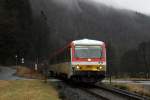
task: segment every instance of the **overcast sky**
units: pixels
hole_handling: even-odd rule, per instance
[[[116,7],[128,9],[136,11],[143,13],[148,14],[150,15],[150,0],[95,0],[95,1],[104,3],[108,5],[110,5]]]

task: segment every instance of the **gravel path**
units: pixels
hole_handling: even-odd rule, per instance
[[[16,69],[12,67],[6,67],[0,66],[0,80],[16,80],[27,79],[25,78],[18,77],[14,75],[16,73]]]
[[[59,91],[60,98],[63,100],[103,100],[98,98],[97,98],[92,95],[89,94],[81,90],[77,87],[76,86],[74,87],[75,86],[70,86],[62,82],[57,82],[57,86]]]
[[[61,100],[101,100],[97,98],[87,93],[86,93],[78,88],[77,87],[73,87],[68,85],[64,83],[60,80],[54,79],[48,79],[49,82],[53,83],[53,86],[54,84],[57,88],[59,92],[59,97],[60,95]],[[27,78],[23,78],[21,77],[15,76],[16,70],[14,67],[6,67],[0,66],[0,80],[27,80],[25,79],[29,80]]]

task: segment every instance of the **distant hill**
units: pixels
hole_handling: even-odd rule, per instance
[[[19,22],[18,26],[23,26],[20,28],[23,32],[21,31],[18,36],[22,33],[21,38],[26,40],[26,45],[30,47],[26,48],[24,45],[25,50],[21,51],[21,55],[23,51],[25,58],[35,60],[38,56],[40,60],[45,59],[45,57],[49,55],[54,51],[62,47],[71,41],[76,39],[87,38],[99,40],[106,42],[108,50],[108,65],[116,70],[125,70],[122,66],[126,67],[127,62],[121,61],[124,59],[133,58],[131,61],[136,63],[135,57],[138,53],[138,49],[140,48],[142,43],[148,44],[150,40],[150,16],[145,15],[138,12],[133,12],[133,11],[117,9],[107,6],[103,4],[97,3],[91,0],[28,0],[15,0],[16,2],[19,1],[25,2],[19,4],[23,6],[18,7],[17,5],[18,13],[23,16],[18,16],[18,22]],[[136,52],[132,58],[128,55],[133,54],[129,51]],[[136,64],[128,64],[128,66],[136,66]],[[19,49],[15,52],[18,53]],[[28,8],[29,9],[25,9],[25,7]],[[23,9],[18,8],[20,7]]]
[[[114,63],[115,63],[114,66],[118,68],[115,68],[120,70],[122,65],[121,60],[123,56],[127,52],[128,52],[133,49],[137,49],[139,45],[143,42],[149,41],[150,39],[150,16],[145,15],[138,12],[133,12],[133,11],[117,9],[107,6],[103,4],[97,3],[91,0],[54,0],[48,1],[50,0],[45,0],[41,2],[37,1],[32,1],[31,4],[32,8],[33,16],[40,20],[43,19],[43,21],[47,24],[50,37],[49,42],[50,40],[51,51],[53,51],[64,46],[65,45],[70,41],[75,39],[84,38],[88,38],[100,40],[104,41],[114,50],[110,49],[109,50],[108,55],[114,56],[114,57],[107,58],[110,59],[114,58],[115,60],[109,62]],[[110,53],[112,53],[111,51],[116,52],[112,54]]]
[[[124,10],[115,9],[99,3],[95,3],[90,0],[54,0],[48,1],[50,0],[46,0],[41,2],[35,1],[31,3],[31,4],[33,8],[33,13],[36,17],[37,18],[41,18],[45,19],[46,24],[48,25],[51,38],[54,39],[54,38],[59,39],[56,43],[63,46],[64,44],[70,40],[74,40],[74,39],[87,37],[105,41],[112,41],[113,45],[117,45],[117,44],[122,47],[122,46],[128,49],[129,48],[137,47],[138,44],[144,41],[146,41],[150,39],[149,31],[150,31],[149,27],[150,25],[150,16],[147,16],[137,12],[135,12]],[[58,41],[63,41],[65,42],[60,42]]]

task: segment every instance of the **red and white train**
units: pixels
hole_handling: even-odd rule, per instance
[[[90,82],[94,83],[98,81],[100,81],[105,77],[106,69],[106,52],[105,43],[101,41],[86,39],[80,39],[82,40],[77,40],[73,41],[67,45],[67,46],[60,50],[53,53],[50,58],[50,63],[49,70],[51,74],[56,75],[70,79],[72,79],[81,82]]]

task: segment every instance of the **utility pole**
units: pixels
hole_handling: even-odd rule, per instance
[[[16,63],[16,67],[17,65],[18,59],[18,55],[16,53],[15,57]]]
[[[24,58],[21,58],[21,62],[23,66],[24,63]]]

